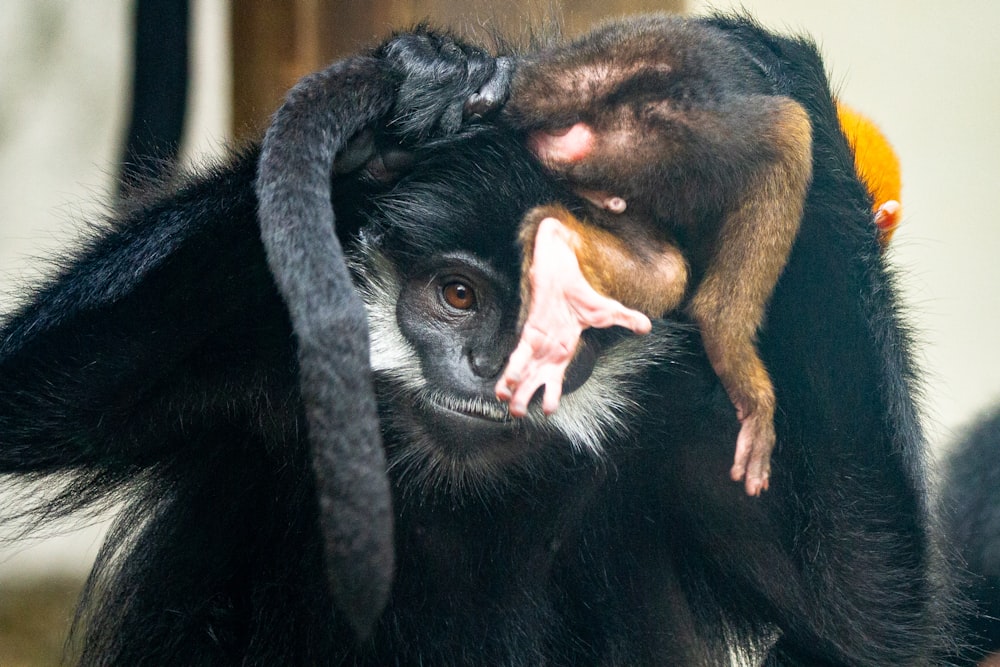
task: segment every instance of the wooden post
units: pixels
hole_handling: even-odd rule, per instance
[[[555,20],[541,0],[324,0],[238,0],[231,3],[233,58],[233,132],[238,139],[259,138],[272,112],[280,105],[285,93],[301,76],[321,68],[335,59],[377,43],[395,29],[407,29],[425,20],[485,43],[496,33],[523,42],[530,31],[545,32]],[[683,10],[684,0],[564,0],[561,21],[567,36],[578,34],[601,19],[639,12]]]

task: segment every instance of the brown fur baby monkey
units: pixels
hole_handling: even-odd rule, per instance
[[[530,147],[550,172],[564,179],[588,204],[584,220],[559,205],[531,210],[523,223],[522,338],[495,390],[516,417],[525,414],[532,395],[544,384],[543,410],[550,414],[558,406],[563,375],[584,328],[620,325],[642,334],[650,330],[650,320],[683,305],[700,328],[708,357],[734,405],[741,424],[731,474],[753,496],[767,489],[774,443],[775,390],[756,349],[756,337],[769,300],[796,236],[811,175],[811,125],[806,111],[792,99],[771,93],[769,83],[744,52],[711,25],[670,16],[644,16],[608,24],[577,40],[525,63],[515,75],[506,117],[528,133]]]

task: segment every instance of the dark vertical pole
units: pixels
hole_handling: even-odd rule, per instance
[[[149,180],[168,176],[178,156],[186,116],[189,81],[189,0],[136,0],[134,20],[134,39],[131,113],[122,163],[120,187],[125,190]]]

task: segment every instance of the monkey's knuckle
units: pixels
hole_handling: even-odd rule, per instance
[[[395,37],[388,41],[381,49],[381,57],[400,69],[404,72],[409,72],[417,69],[424,68],[433,63],[437,50],[433,44],[433,39],[430,35],[422,34],[406,33]]]

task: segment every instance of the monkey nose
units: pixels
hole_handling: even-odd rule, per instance
[[[587,124],[580,122],[567,128],[554,131],[535,131],[529,136],[528,143],[530,149],[543,163],[569,163],[576,162],[586,157],[592,151],[595,135]]]
[[[488,379],[494,379],[498,377],[506,362],[506,357],[495,353],[483,352],[474,352],[469,355],[470,367],[475,375],[481,378]]]

